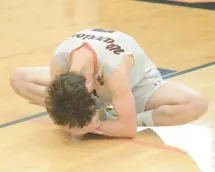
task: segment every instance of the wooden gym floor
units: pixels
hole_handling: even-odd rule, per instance
[[[0,172],[64,172],[75,171],[82,172],[101,171],[105,172],[109,171],[134,172],[144,171],[151,172],[179,172],[183,171],[196,172],[200,171],[209,172],[215,171],[209,169],[213,163],[211,154],[213,149],[212,144],[214,133],[215,94],[214,90],[215,82],[214,76],[215,68],[214,64],[215,58],[214,46],[215,42],[215,26],[214,22],[215,14],[213,10],[157,3],[151,3],[146,1],[124,0],[51,0],[45,1],[9,0],[0,2],[0,19],[1,23],[0,32],[0,45],[1,49],[0,58],[1,80],[0,101],[1,105],[0,114],[0,135],[1,139],[0,146]],[[148,129],[138,132],[136,138],[132,140],[95,138],[89,137],[80,142],[73,142],[62,134],[60,130],[52,124],[43,109],[32,104],[18,96],[10,88],[8,80],[10,73],[15,67],[48,65],[50,59],[56,46],[63,40],[77,31],[89,28],[117,29],[132,35],[141,45],[149,56],[160,69],[166,79],[184,83],[197,90],[201,91],[210,101],[210,107],[204,118],[191,124],[179,127]]]

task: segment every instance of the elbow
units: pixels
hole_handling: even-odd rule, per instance
[[[137,131],[133,132],[126,133],[125,137],[131,139],[135,138],[136,136],[136,132]]]
[[[136,137],[136,130],[135,132],[131,132],[126,134],[128,136],[126,137],[132,139]]]
[[[136,137],[136,132],[137,126],[136,125],[131,127],[129,127],[126,131],[125,129],[126,133],[125,131],[125,135],[127,138],[131,138],[131,139]]]

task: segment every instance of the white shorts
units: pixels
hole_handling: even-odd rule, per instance
[[[153,68],[147,72],[144,78],[140,81],[138,85],[133,88],[132,90],[135,100],[136,109],[137,113],[144,112],[145,110],[146,105],[150,97],[164,84],[168,82],[169,81],[164,80],[161,75],[157,68]],[[112,119],[116,119],[118,118],[112,106],[111,105],[108,109],[107,107],[100,111],[100,119],[103,120]]]

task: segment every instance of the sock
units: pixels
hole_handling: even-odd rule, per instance
[[[139,127],[148,126],[154,126],[154,125],[152,117],[152,110],[143,112],[137,114],[137,124]]]
[[[118,119],[118,117],[114,111],[113,108],[104,108],[106,109],[101,109],[97,111],[99,113],[99,117],[101,121],[103,121],[111,119]]]

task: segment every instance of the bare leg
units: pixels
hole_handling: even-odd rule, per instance
[[[148,101],[146,107],[146,111],[148,110],[152,110],[152,120],[155,126],[168,126],[185,124],[198,119],[202,116],[204,115],[208,108],[208,102],[199,92],[195,91],[184,85],[175,83],[166,83],[156,91]]]
[[[24,68],[18,68],[14,70],[11,74],[10,79],[10,83],[15,92],[19,95],[40,106],[45,106],[44,100],[45,98],[45,90],[48,85],[49,85],[51,80],[50,75],[49,67],[28,67]]]

